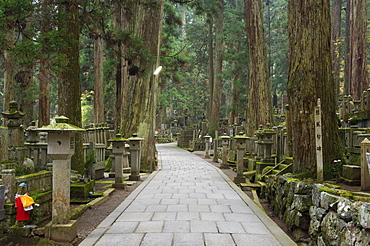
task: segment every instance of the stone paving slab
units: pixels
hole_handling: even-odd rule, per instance
[[[111,213],[80,245],[84,246],[99,245],[128,245],[132,246],[179,245],[183,246],[210,245],[256,245],[260,246],[297,245],[220,170],[194,154],[178,148],[173,144],[159,144],[157,148],[159,155],[159,165],[160,171],[154,172]]]

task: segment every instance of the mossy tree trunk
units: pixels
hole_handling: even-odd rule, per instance
[[[123,85],[123,110],[121,118],[121,132],[124,137],[131,137],[133,133],[138,133],[139,136],[144,138],[142,149],[142,168],[148,170],[151,157],[149,153],[154,153],[154,137],[153,131],[155,127],[155,121],[158,87],[158,75],[152,75],[159,64],[160,41],[162,28],[163,2],[152,1],[149,3],[140,2],[130,5],[130,15],[128,19],[128,30],[132,31],[140,40],[135,43],[130,42],[124,44],[126,48],[133,48],[129,45],[139,45],[137,54],[127,53],[128,66],[127,69],[131,69],[127,76],[126,81]]]
[[[79,38],[80,30],[78,0],[69,0],[61,2],[58,6],[60,21],[58,24],[61,37],[64,41],[64,44],[61,51],[65,56],[65,66],[60,70],[58,91],[58,114],[67,116],[70,120],[70,123],[79,127],[82,127],[81,102],[80,68],[79,59]],[[81,174],[83,174],[84,163],[83,154],[83,149],[82,134],[76,134],[75,153],[72,158],[71,168],[77,171]]]
[[[293,170],[296,173],[308,172],[315,175],[316,169],[315,123],[314,116],[318,98],[320,98],[323,117],[321,121],[322,127],[322,137],[324,145],[322,147],[324,163],[324,178],[331,178],[334,174],[335,168],[333,164],[334,159],[340,159],[342,155],[339,138],[335,107],[334,85],[333,80],[331,62],[331,51],[330,46],[331,38],[330,27],[330,0],[306,0],[300,1],[290,0],[288,21],[290,48],[288,91],[289,102],[290,120],[292,143],[292,148],[294,161]]]
[[[250,73],[247,115],[247,135],[252,136],[260,125],[266,126],[267,122],[273,124],[272,119],[272,108],[271,85],[268,75],[267,55],[263,24],[262,0],[245,0],[246,20],[250,61]]]

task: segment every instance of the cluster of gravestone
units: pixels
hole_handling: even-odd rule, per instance
[[[71,187],[93,184],[95,179],[104,178],[104,165],[107,149],[111,153],[110,157],[113,161],[111,176],[115,177],[113,188],[125,188],[123,172],[127,172],[131,181],[140,180],[140,150],[143,139],[134,134],[130,139],[122,138],[119,134],[112,136],[112,131],[104,125],[94,127],[80,128],[69,123],[69,119],[63,116],[55,117],[55,123],[48,126],[38,127],[33,123],[25,131],[21,124],[24,113],[19,111],[17,102],[12,101],[9,106],[9,111],[2,113],[5,125],[0,127],[1,142],[0,147],[1,178],[0,193],[0,218],[2,225],[2,232],[9,229],[14,235],[28,236],[33,227],[28,225],[28,221],[24,221],[14,209],[16,189],[20,184],[24,184],[28,193],[33,196],[34,200],[41,204],[37,209],[38,217],[46,218],[51,216],[51,222],[45,227],[44,236],[56,241],[70,242],[77,236],[77,227],[76,220],[70,220],[70,209]],[[85,157],[92,151],[94,152],[93,164],[83,178],[71,169],[71,158],[75,151],[75,140],[76,134],[82,134],[84,141],[83,153]],[[29,172],[25,175],[18,175],[19,169]]]

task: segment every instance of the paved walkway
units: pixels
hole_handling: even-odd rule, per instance
[[[161,144],[156,146],[159,153],[159,166],[161,170],[152,174],[138,187],[131,193],[129,197],[106,218],[80,245],[84,246],[99,245],[122,245],[133,246],[156,245],[160,246],[183,245],[195,246],[200,245],[218,245],[227,246],[236,245],[267,246],[284,245],[282,246],[297,245],[220,170],[198,156],[176,147],[176,144]]]

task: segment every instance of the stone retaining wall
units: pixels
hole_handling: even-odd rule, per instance
[[[266,190],[264,194],[269,201],[274,211],[279,218],[283,219],[289,228],[293,233],[294,237],[297,241],[311,245],[370,245],[370,203],[357,201],[328,193],[330,189],[324,185],[316,184],[309,185],[302,182],[287,175],[281,176],[269,176]],[[350,193],[343,193],[348,195]]]

